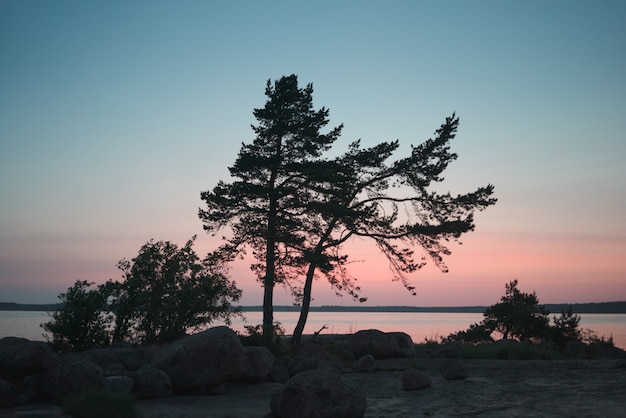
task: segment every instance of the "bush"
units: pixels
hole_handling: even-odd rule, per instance
[[[69,415],[74,418],[135,418],[137,415],[134,409],[131,395],[114,393],[107,389],[86,390],[65,400],[62,404],[62,408],[65,414]]]
[[[552,342],[557,345],[560,351],[563,351],[568,343],[574,341],[581,341],[581,332],[579,328],[580,316],[573,314],[571,305],[570,304],[566,310],[562,310],[560,317],[553,317],[554,325],[550,329],[550,334]]]
[[[266,340],[263,334],[263,327],[262,323],[257,325],[245,325],[244,327],[246,331],[244,334],[238,332],[238,335],[241,341],[244,346],[266,346]],[[268,347],[274,355],[278,355],[285,354],[290,349],[285,339],[285,330],[278,321],[274,321],[272,341],[270,348]]]
[[[41,325],[44,330],[51,334],[51,341],[53,348],[59,352],[78,351],[84,351],[96,347],[108,345],[110,341],[110,333],[109,328],[110,318],[106,313],[106,296],[97,288],[93,288],[94,283],[85,281],[78,281],[65,292],[59,295],[62,305],[60,309],[51,314],[52,320]]]
[[[170,342],[186,335],[188,330],[199,330],[214,320],[223,319],[228,325],[232,316],[241,314],[239,310],[230,304],[240,299],[242,293],[227,276],[223,262],[213,254],[201,261],[192,248],[195,236],[181,248],[169,242],[158,242],[150,241],[141,247],[138,255],[130,261],[121,259],[117,267],[123,271],[125,280],[121,282],[111,280],[93,289],[94,282],[78,281],[59,297],[63,303],[62,308],[52,314],[52,320],[41,326],[52,335],[52,344],[59,351],[80,351],[122,341],[134,343],[157,343]]]

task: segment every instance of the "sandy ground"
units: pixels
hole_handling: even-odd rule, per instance
[[[422,390],[407,392],[400,388],[400,371],[408,365],[407,360],[380,362],[379,367],[386,370],[372,373],[346,373],[344,377],[356,381],[367,393],[367,403],[366,417],[462,417],[466,416],[495,417],[574,417],[626,417],[626,371],[623,360],[581,361],[518,361],[474,360],[464,361],[470,375],[466,380],[448,381],[442,378],[438,372],[438,360],[432,359],[409,360],[424,367],[433,380],[432,386]],[[177,397],[155,400],[136,401],[137,410],[142,418],[190,417],[266,417],[269,413],[269,397],[280,385],[269,383],[246,385],[237,383],[228,385],[227,393],[215,396],[187,397]]]
[[[384,370],[371,373],[345,373],[344,377],[354,381],[366,391],[367,397],[366,417],[396,418],[407,417],[626,417],[626,370],[623,360],[544,361],[464,360],[470,376],[465,380],[447,381],[438,373],[438,359],[406,359],[379,361],[378,368]],[[218,418],[265,417],[269,415],[269,398],[282,385],[267,382],[258,384],[229,383],[225,394],[209,396],[176,396],[167,398],[135,401],[136,409],[140,418]],[[400,370],[416,364],[421,366],[433,381],[432,387],[407,393],[400,388]],[[60,408],[47,404],[40,404],[26,407],[0,410],[0,418],[17,417],[44,417],[59,416]]]

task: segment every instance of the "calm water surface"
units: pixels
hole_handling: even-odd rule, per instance
[[[467,329],[471,323],[481,322],[483,316],[479,313],[442,313],[382,312],[311,312],[305,330],[305,334],[311,334],[326,326],[324,333],[351,333],[364,329],[378,329],[385,332],[402,331],[410,335],[414,342],[423,342],[426,338],[436,340],[451,333]],[[45,340],[44,332],[40,324],[49,321],[47,312],[34,312],[0,311],[0,338],[7,336],[16,336],[36,340]],[[581,314],[581,328],[587,328],[595,332],[598,336],[613,337],[616,346],[626,349],[626,314]],[[281,323],[287,334],[292,333],[299,316],[299,312],[275,312],[275,319]],[[245,325],[256,325],[262,323],[262,312],[247,312],[245,321],[238,319],[233,321],[232,328],[243,333]],[[215,323],[211,325],[224,325],[221,323]]]

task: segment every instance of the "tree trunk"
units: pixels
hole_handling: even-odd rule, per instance
[[[294,330],[292,340],[292,346],[295,347],[300,344],[304,328],[307,320],[310,307],[311,296],[312,286],[316,264],[312,262],[309,266],[306,277],[303,292],[302,306],[298,322]]]
[[[266,252],[266,264],[265,275],[263,283],[264,288],[263,309],[263,339],[267,347],[271,347],[274,334],[273,307],[273,292],[275,280],[275,258],[277,211],[277,198],[276,200],[273,184],[276,178],[273,176],[271,183],[272,183],[269,206],[267,231]]]

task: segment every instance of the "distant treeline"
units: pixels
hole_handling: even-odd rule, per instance
[[[322,306],[309,308],[311,312],[424,312],[447,313],[482,313],[486,310],[487,306],[436,307],[391,306],[355,306],[351,307],[343,306]],[[566,304],[549,304],[541,305],[554,314],[559,314],[571,304],[574,313],[626,313],[626,301],[619,302],[586,303]],[[285,312],[300,311],[300,307],[296,306],[274,306],[274,312]],[[262,311],[262,306],[252,306],[248,307],[242,307],[243,312],[251,312]]]
[[[311,312],[424,312],[447,313],[483,313],[487,307],[483,306],[439,307],[388,306],[379,306],[375,307],[367,306],[321,306],[309,308]],[[586,303],[571,304],[574,313],[580,314],[585,313],[617,313],[622,314],[626,313],[626,301],[618,302]],[[0,302],[0,311],[55,311],[63,305],[60,304],[20,304],[12,302]],[[566,309],[570,304],[546,304],[542,305],[553,314],[560,314],[562,310]],[[296,306],[274,306],[274,312],[296,312],[300,311],[300,307]],[[245,306],[240,308],[245,312],[258,312],[263,310],[262,306]]]
[[[56,311],[63,305],[59,303],[53,304],[22,304],[11,302],[0,302],[0,311]]]

